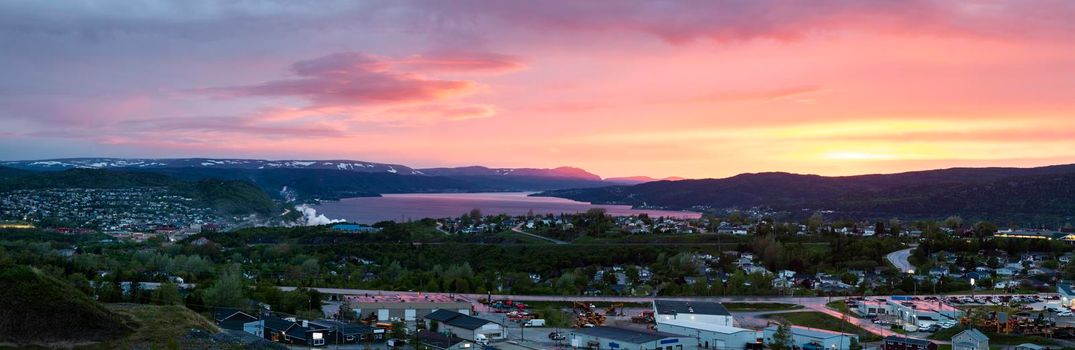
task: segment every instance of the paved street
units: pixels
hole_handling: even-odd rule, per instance
[[[911,252],[915,248],[913,247],[901,250],[890,253],[886,256],[887,260],[895,266],[898,270],[905,272],[909,271],[913,269],[913,267],[908,260]]]

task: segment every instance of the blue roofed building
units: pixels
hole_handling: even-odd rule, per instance
[[[367,233],[380,232],[380,228],[373,227],[373,226],[357,224],[336,224],[332,226],[333,230],[342,232],[353,233]]]

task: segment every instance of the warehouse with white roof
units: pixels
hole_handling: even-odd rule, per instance
[[[654,300],[654,306],[657,331],[668,333],[685,335],[694,338],[701,349],[761,349],[764,345],[760,340],[760,334],[756,331],[734,327],[734,321],[730,313],[722,304],[713,302],[691,302],[664,300]]]

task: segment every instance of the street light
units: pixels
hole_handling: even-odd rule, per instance
[[[906,271],[911,276],[914,288],[913,293],[915,295],[917,295],[917,281],[914,277],[914,273],[915,273],[914,269],[910,269]]]
[[[971,298],[975,297],[974,296],[975,286],[976,282],[974,278],[971,278],[970,281],[971,289],[970,294],[971,292]]]

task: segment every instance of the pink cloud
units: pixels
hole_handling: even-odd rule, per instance
[[[411,103],[437,101],[469,94],[475,90],[478,84],[472,81],[435,79],[412,73],[390,71],[391,64],[374,56],[360,53],[346,52],[296,62],[290,66],[297,78],[270,81],[258,84],[202,89],[196,91],[223,98],[254,97],[297,97],[307,99],[315,107],[357,106],[382,103]]]
[[[486,52],[470,51],[440,51],[431,53],[412,55],[396,60],[395,64],[408,70],[438,72],[489,72],[498,73],[516,71],[527,67],[522,58],[517,56]]]

